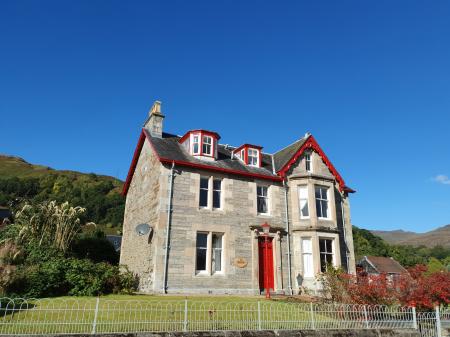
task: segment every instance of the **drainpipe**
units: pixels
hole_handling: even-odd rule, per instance
[[[170,230],[172,210],[172,199],[174,171],[175,164],[173,161],[172,164],[170,172],[170,177],[168,198],[167,219],[166,229],[165,244],[165,252],[164,267],[163,290],[164,293],[167,293],[167,284],[168,262],[169,246],[170,234]]]
[[[343,228],[344,240],[345,247],[346,261],[347,269],[347,273],[350,273],[349,258],[349,248],[347,242],[347,235],[345,218],[344,207],[344,203],[342,197],[341,198],[341,208]]]
[[[288,187],[285,180],[283,180],[283,182],[285,193],[285,216],[287,235],[287,243],[288,265],[288,285],[289,295],[293,295],[292,285],[291,268],[291,253],[290,240],[291,242],[290,235],[290,227],[288,211]]]

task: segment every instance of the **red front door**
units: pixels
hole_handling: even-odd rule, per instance
[[[274,280],[273,259],[273,255],[272,238],[267,238],[267,242],[264,237],[260,237],[258,242],[259,252],[259,281],[260,289],[265,290],[268,285],[268,289],[274,289]]]

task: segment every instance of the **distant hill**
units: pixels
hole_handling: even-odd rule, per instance
[[[380,237],[389,243],[394,244],[406,245],[419,246],[423,245],[427,247],[433,247],[439,245],[450,247],[450,224],[425,233],[418,233],[400,230],[388,231],[382,231],[372,230],[371,232],[376,235]]]
[[[32,164],[19,157],[4,155],[0,155],[0,206],[6,206],[13,207],[22,201],[27,200],[35,202],[50,200],[56,200],[60,202],[68,201],[75,206],[81,206],[87,209],[85,221],[91,221],[105,226],[103,227],[121,229],[125,200],[120,194],[124,183],[115,177],[65,170],[55,170],[46,166]],[[116,229],[109,231],[116,233]]]

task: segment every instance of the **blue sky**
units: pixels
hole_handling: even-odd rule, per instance
[[[163,103],[166,131],[181,134],[189,129],[204,128],[220,132],[223,142],[236,145],[246,142],[261,144],[266,152],[272,152],[291,143],[308,131],[312,132],[348,184],[358,191],[351,199],[353,224],[370,229],[398,229],[424,231],[450,223],[450,160],[450,1],[258,1],[0,1],[0,110],[2,125],[0,136],[0,152],[20,156],[33,163],[45,164],[58,169],[68,169],[111,175],[125,179],[141,126],[153,101],[159,98]]]

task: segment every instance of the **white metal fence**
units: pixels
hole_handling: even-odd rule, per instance
[[[418,323],[414,308],[404,307],[372,306],[340,304],[321,304],[275,301],[264,301],[248,300],[244,302],[185,300],[121,300],[70,298],[66,299],[14,299],[2,298],[0,302],[0,331],[1,335],[110,333],[185,331],[255,330],[310,329],[404,329],[419,328],[426,325],[425,315]],[[424,337],[435,336],[427,333]]]

